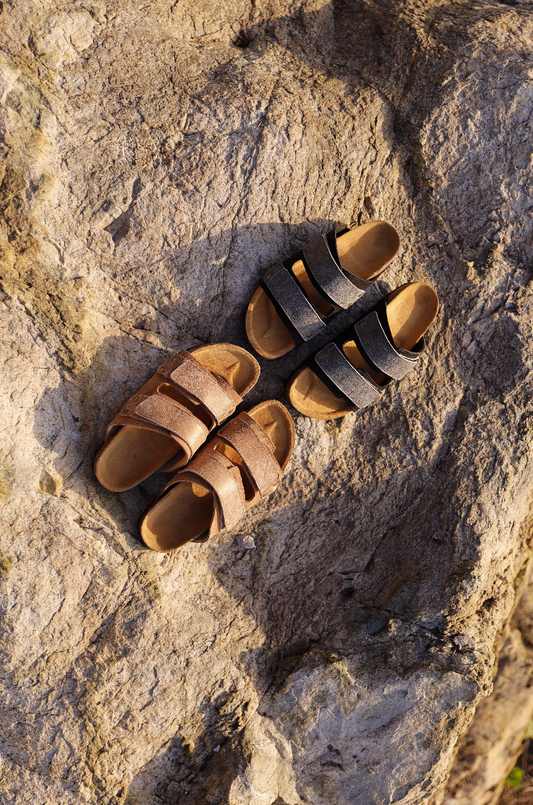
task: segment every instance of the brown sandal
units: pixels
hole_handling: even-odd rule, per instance
[[[161,552],[173,551],[192,541],[204,542],[223,529],[232,529],[249,509],[276,488],[292,454],[295,440],[295,431],[292,419],[286,408],[277,401],[270,400],[260,403],[247,413],[243,412],[227,423],[184,469],[176,474],[159,497],[145,513],[140,524],[140,535],[149,548]]]
[[[300,252],[269,270],[251,299],[246,316],[246,331],[249,342],[260,355],[268,359],[274,359],[285,355],[299,343],[309,340],[325,328],[327,324],[341,309],[347,309],[359,299],[370,285],[378,278],[399,249],[400,239],[394,227],[383,221],[374,221],[352,229],[335,230],[316,238]]]
[[[244,349],[230,344],[218,344],[196,348],[190,352],[184,351],[164,363],[153,376],[128,402],[107,428],[106,441],[95,457],[94,468],[96,476],[102,485],[112,491],[124,491],[136,485],[158,470],[173,471],[185,465],[204,442],[212,430],[233,414],[245,395],[253,388],[259,378],[260,370],[256,359]]]
[[[416,366],[424,347],[423,337],[437,315],[439,304],[437,294],[431,286],[423,283],[410,283],[397,288],[360,319],[345,330],[335,339],[305,361],[287,382],[286,395],[294,408],[306,416],[326,420],[333,419],[367,406],[381,395],[392,379],[400,379]]]

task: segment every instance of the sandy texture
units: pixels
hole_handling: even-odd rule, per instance
[[[533,16],[527,3],[321,0],[113,0],[91,3],[18,0],[0,3],[2,165],[0,247],[4,298],[0,304],[2,392],[0,595],[2,618],[0,787],[2,803],[135,805],[301,805],[413,805],[427,801],[447,780],[455,744],[470,722],[478,700],[491,691],[495,640],[516,602],[533,537],[525,523],[531,506],[533,413],[532,280]],[[144,551],[137,539],[137,520],[166,481],[160,474],[128,493],[110,494],[96,483],[90,466],[110,418],[166,357],[188,346],[224,340],[245,346],[243,312],[262,271],[334,223],[389,220],[402,235],[401,252],[370,294],[335,323],[335,333],[392,288],[412,280],[432,283],[443,304],[419,370],[389,388],[380,404],[334,423],[296,416],[297,444],[293,460],[277,492],[249,514],[236,530],[167,557]],[[264,367],[249,404],[282,395],[285,379],[326,337]]]

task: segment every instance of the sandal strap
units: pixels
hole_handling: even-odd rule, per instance
[[[208,452],[204,450],[190,462],[185,470],[178,472],[167,486],[166,490],[180,481],[190,481],[210,490],[213,494],[214,502],[214,510],[208,536],[210,537],[224,528],[230,529],[245,515],[245,493],[238,468],[223,456],[215,452]]]
[[[182,351],[159,367],[158,373],[164,375],[176,388],[184,393],[195,402],[203,406],[218,426],[230,416],[242,401],[242,397],[228,384],[222,379],[212,373],[189,353],[186,351]]]
[[[243,412],[226,424],[192,461],[175,475],[163,490],[163,494],[180,482],[187,482],[196,484],[211,491],[213,495],[213,514],[208,532],[194,540],[198,542],[204,542],[222,529],[230,529],[237,524],[249,508],[276,488],[283,473],[282,469],[274,455],[272,443],[263,429],[252,417]],[[255,490],[254,495],[247,499],[240,468],[216,448],[223,444],[231,446],[241,457],[244,469]]]
[[[305,295],[299,284],[290,271],[283,264],[278,264],[267,272],[266,276],[262,278],[261,285],[274,305],[280,317],[297,343],[308,341],[326,327],[326,323],[317,312]]]
[[[260,425],[250,416],[246,412],[242,412],[228,423],[218,432],[217,437],[229,444],[241,457],[245,468],[250,479],[262,497],[273,491],[278,484],[283,472],[274,455],[272,443]]]
[[[345,228],[337,228],[315,238],[290,259],[271,268],[263,278],[261,284],[296,343],[308,341],[325,328],[326,324],[340,309],[347,309],[357,301],[377,278],[367,281],[346,272],[341,266],[337,248],[337,238],[349,230]],[[308,276],[314,287],[326,302],[337,309],[326,317],[322,316],[307,297],[292,271],[292,266],[299,260],[303,261]]]
[[[136,427],[142,426],[146,423],[151,430],[163,431],[174,437],[182,447],[188,461],[205,441],[209,432],[208,428],[191,412],[179,403],[170,401],[167,397],[156,392],[150,395],[137,394],[127,402],[120,414],[112,424],[124,424]],[[128,418],[123,422],[123,418]]]
[[[334,306],[341,309],[347,309],[357,301],[372,283],[348,274],[341,267],[336,245],[337,233],[335,229],[325,235],[321,234],[304,247],[303,252],[304,263],[309,277],[320,294],[326,298]],[[341,230],[338,234],[342,234],[345,230]]]
[[[158,370],[124,406],[122,410],[107,427],[106,439],[110,438],[117,429],[124,426],[131,426],[170,436],[177,442],[184,452],[183,464],[189,461],[197,450],[203,445],[212,429],[230,416],[242,400],[241,396],[222,378],[209,371],[187,351],[183,351],[160,366]],[[173,387],[194,404],[199,405],[208,413],[212,420],[210,428],[186,406],[159,391],[165,384]]]
[[[415,367],[424,347],[423,338],[418,343],[415,350],[409,351],[395,346],[391,334],[386,311],[386,303],[381,302],[376,308],[356,323],[353,328],[356,343],[364,358],[377,370],[392,378],[399,380]]]
[[[364,408],[380,396],[392,378],[400,379],[416,366],[419,358],[424,349],[424,339],[420,339],[412,351],[397,348],[394,344],[387,316],[387,297],[385,297],[365,316],[304,362],[329,389],[337,396],[341,396],[351,405],[359,409]],[[367,372],[352,365],[342,349],[346,343],[354,340],[364,359],[376,371],[385,374],[385,381],[378,385]]]
[[[353,366],[338,346],[332,342],[324,347],[311,358],[308,364],[313,372],[329,387],[335,395],[342,395],[350,404],[362,409],[377,399],[384,390],[365,372]]]

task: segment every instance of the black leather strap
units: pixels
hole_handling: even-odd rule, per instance
[[[336,247],[336,231],[334,230],[326,235],[320,235],[303,248],[304,263],[309,277],[320,294],[335,307],[342,309],[347,309],[359,299],[371,283],[347,274],[341,268]]]
[[[268,271],[266,275],[261,281],[262,286],[273,303],[278,313],[296,341],[300,342],[309,340],[326,327],[325,321],[315,310],[303,292],[300,286],[294,277],[284,265],[280,264]]]
[[[410,351],[395,347],[388,323],[386,303],[383,299],[376,307],[360,320],[354,324],[353,329],[356,343],[363,356],[372,367],[391,378],[399,380],[415,367],[424,346],[422,338],[417,345],[414,351]]]
[[[347,309],[361,297],[373,281],[367,281],[349,274],[342,269],[337,249],[337,238],[350,230],[346,228],[338,228],[316,238],[289,259],[269,270],[261,281],[261,285],[272,302],[277,312],[296,343],[309,340],[322,330],[333,316],[341,309]],[[321,315],[307,297],[292,271],[293,266],[300,260],[303,262],[309,279],[318,293],[334,309],[329,315]]]
[[[348,404],[360,409],[372,402],[382,393],[393,378],[399,379],[416,366],[418,359],[424,348],[424,339],[420,339],[412,351],[395,347],[387,317],[387,296],[359,321],[349,327],[331,342],[304,362],[336,396],[344,398]],[[343,348],[350,341],[354,340],[362,356],[371,368],[386,375],[384,382],[378,385],[368,373],[353,366],[344,353]]]
[[[337,396],[341,395],[352,405],[360,409],[365,407],[379,397],[383,389],[374,382],[367,373],[353,366],[338,346],[333,342],[327,345],[314,356],[312,369],[329,387],[333,384],[333,391]]]

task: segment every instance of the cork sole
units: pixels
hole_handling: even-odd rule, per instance
[[[172,471],[185,464],[186,456],[175,440],[169,436],[146,429],[126,425],[119,428],[102,447],[95,457],[94,470],[97,478],[102,485],[113,492],[126,491],[147,478],[157,470]],[[199,362],[214,374],[222,378],[242,396],[252,389],[258,379],[260,370],[256,360],[245,349],[229,344],[219,344],[199,347],[190,351]],[[159,390],[171,399],[185,406],[209,427],[211,420],[202,407],[193,403],[169,384],[162,383]]]
[[[190,541],[204,537],[209,530],[213,514],[213,493],[203,487],[188,481],[182,481],[172,487],[147,510],[140,524],[140,535],[147,547],[160,552],[174,551]],[[270,400],[260,403],[248,412],[261,426],[273,444],[275,456],[283,471],[286,467],[294,448],[295,434],[294,423],[286,408],[279,402]],[[224,455],[240,468],[243,484],[247,499],[253,498],[253,490],[242,465],[241,456],[230,447],[225,445],[220,448]]]
[[[400,287],[388,296],[387,312],[391,333],[396,347],[411,350],[424,335],[435,318],[439,305],[437,294],[431,287],[423,283],[412,283]],[[297,369],[286,385],[286,394],[293,407],[301,413],[312,418],[327,420],[343,416],[353,410],[344,399],[336,396],[312,371],[308,366]],[[364,370],[377,383],[381,385],[385,380],[385,376],[371,368],[366,362],[352,339],[343,346],[344,354],[356,368]]]
[[[374,221],[351,230],[337,238],[337,247],[341,267],[347,272],[364,280],[370,280],[379,274],[393,258],[399,249],[400,243],[398,233],[391,225],[383,221]],[[295,342],[263,288],[259,287],[255,292],[248,306],[245,325],[248,339],[253,348],[264,358],[273,359],[283,356],[295,347]],[[301,260],[295,263],[292,270],[296,278],[310,302],[324,317],[329,315],[335,310],[317,291],[310,279]]]

